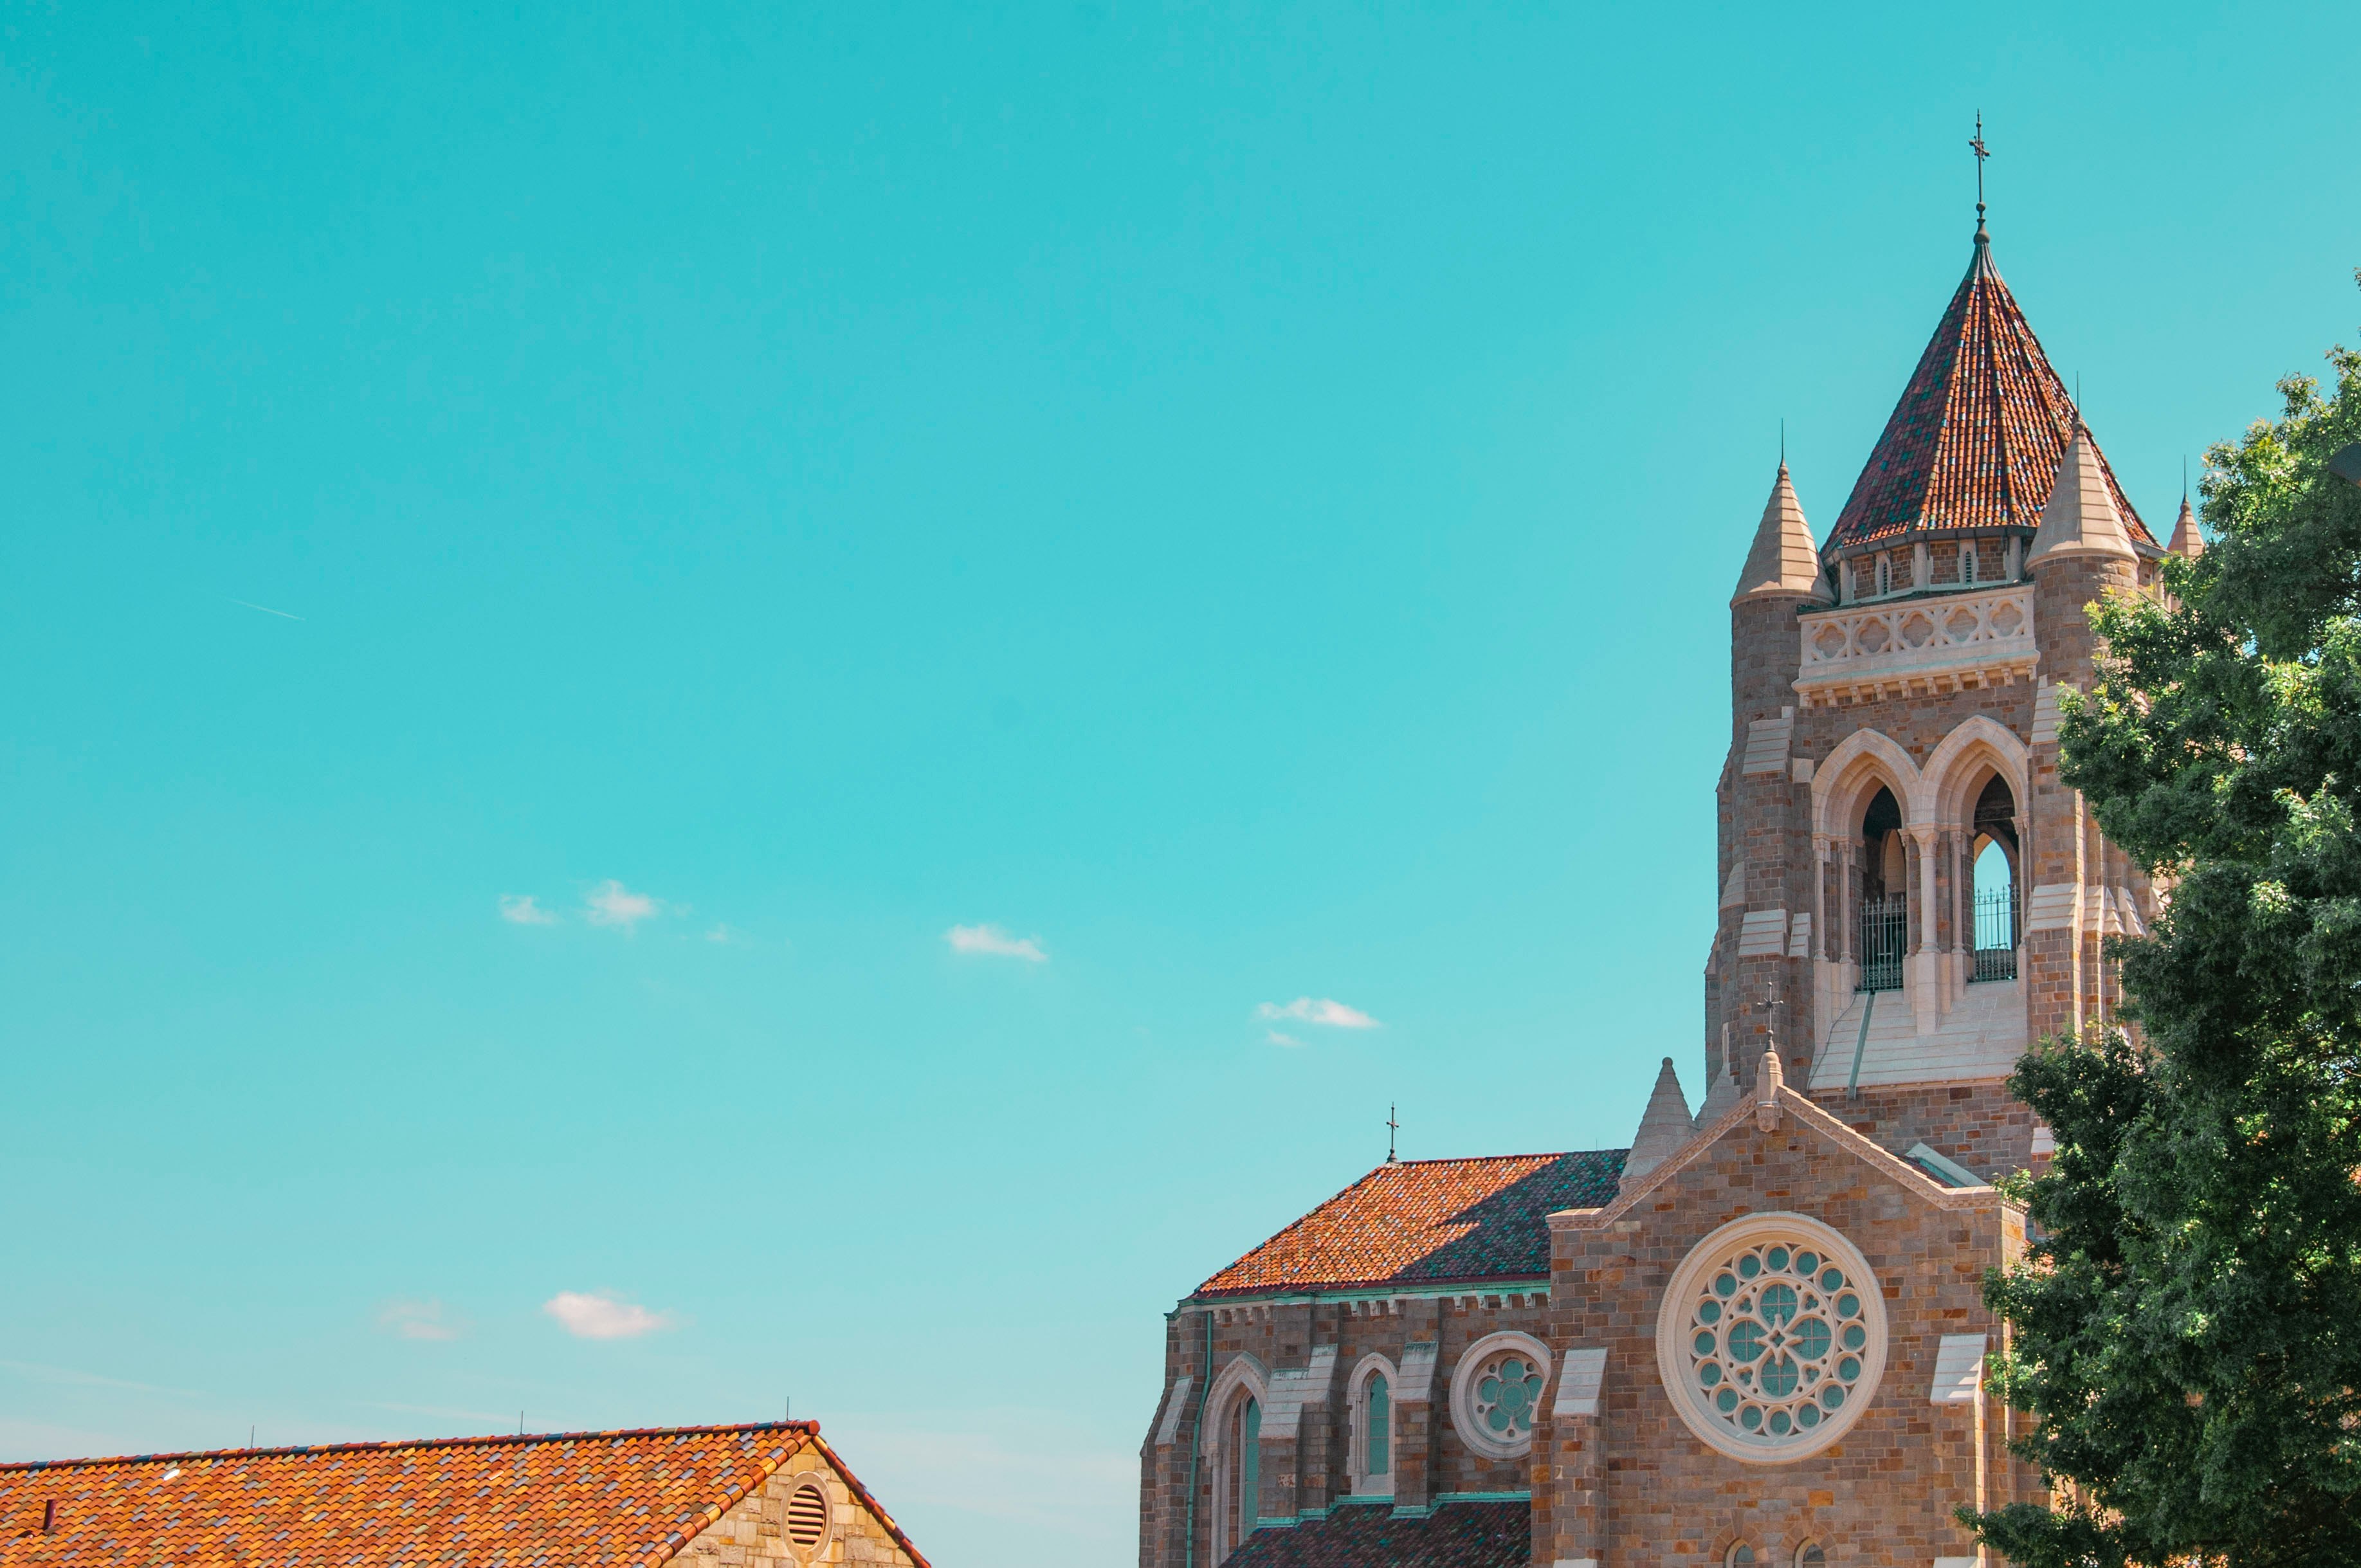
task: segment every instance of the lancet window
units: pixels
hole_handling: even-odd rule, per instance
[[[1218,1517],[1222,1536],[1215,1552],[1217,1561],[1243,1543],[1255,1529],[1257,1510],[1260,1409],[1258,1401],[1250,1394],[1241,1390],[1232,1400],[1222,1427],[1220,1475],[1223,1490]]]

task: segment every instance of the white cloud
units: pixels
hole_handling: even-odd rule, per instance
[[[498,900],[501,919],[511,923],[530,926],[551,925],[558,923],[560,916],[539,906],[533,895],[501,894]]]
[[[720,945],[743,944],[745,938],[725,923],[718,923],[703,934],[703,940]]]
[[[1378,1021],[1363,1012],[1332,999],[1300,997],[1285,1004],[1265,1003],[1258,1005],[1256,1015],[1266,1020],[1290,1019],[1319,1025],[1354,1029],[1380,1028]]]
[[[653,896],[631,891],[617,879],[607,879],[585,894],[585,916],[592,925],[621,928],[629,936],[639,922],[666,913],[686,913],[686,905],[675,905]]]
[[[544,1310],[575,1337],[603,1340],[635,1337],[673,1325],[670,1313],[652,1311],[642,1306],[621,1300],[611,1291],[587,1293],[562,1291],[544,1304]]]
[[[1268,1037],[1270,1043],[1285,1047],[1299,1047],[1305,1044],[1301,1040],[1278,1030],[1268,1031]]]
[[[1048,955],[1041,946],[1038,936],[1017,938],[1003,928],[988,924],[972,926],[955,926],[945,933],[945,940],[957,953],[1015,958],[1036,963],[1047,961]]]
[[[395,1299],[381,1305],[378,1317],[379,1326],[398,1337],[412,1340],[444,1342],[459,1338],[460,1327],[456,1321],[446,1321],[440,1299]]]

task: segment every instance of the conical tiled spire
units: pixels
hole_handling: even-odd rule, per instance
[[[1829,597],[1813,542],[1786,466],[1783,460],[1732,598],[1732,604],[1754,598],[1799,597],[1827,600]]]
[[[1693,1129],[1690,1113],[1671,1058],[1664,1058],[1658,1078],[1623,1166],[1621,1183],[1626,1189],[1677,1152],[1690,1139]]]
[[[2053,557],[2069,554],[2110,555],[2131,559],[2136,555],[2112,487],[2087,431],[2079,425],[2060,459],[2052,490],[2026,564],[2029,568]]]
[[[2170,553],[2192,559],[2202,554],[2205,545],[2188,498],[2184,494],[2173,532],[2167,548]]]
[[[1930,340],[1827,543],[1831,551],[1910,535],[1917,531],[2033,525],[2049,492],[2058,464],[2077,426],[2072,402],[1992,260],[1988,240],[1980,227],[1969,269]],[[2097,463],[2131,539],[2154,543],[2100,455]]]

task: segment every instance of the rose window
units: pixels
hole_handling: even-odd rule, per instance
[[[1785,1459],[1822,1447],[1852,1420],[1873,1391],[1883,1353],[1883,1305],[1865,1263],[1835,1232],[1798,1216],[1760,1216],[1728,1226],[1699,1246],[1678,1271],[1659,1319],[1659,1361],[1686,1423],[1711,1445],[1742,1458]]]
[[[1549,1349],[1542,1341],[1520,1331],[1501,1331],[1476,1341],[1460,1354],[1453,1374],[1450,1408],[1453,1430],[1469,1451],[1480,1458],[1499,1460],[1521,1457],[1531,1451],[1552,1365]]]
[[[1477,1422],[1495,1442],[1505,1444],[1520,1441],[1529,1433],[1545,1380],[1543,1371],[1529,1357],[1514,1352],[1491,1358],[1481,1367],[1473,1391],[1472,1405]]]

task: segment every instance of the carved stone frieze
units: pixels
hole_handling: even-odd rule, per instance
[[[1801,663],[1795,689],[1806,708],[1877,700],[1881,697],[1996,686],[2031,678],[2039,659],[2033,631],[2033,585],[2020,582],[1982,591],[1918,595],[1899,600],[1810,613],[1800,616]]]

